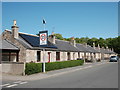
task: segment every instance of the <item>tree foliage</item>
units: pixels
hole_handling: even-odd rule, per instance
[[[57,34],[54,34],[57,40],[58,39],[63,40],[64,39],[61,34],[55,33]]]

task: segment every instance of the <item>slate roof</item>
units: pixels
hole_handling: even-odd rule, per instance
[[[20,39],[16,39],[21,43],[27,48],[34,49],[43,49],[44,47],[40,47],[39,44],[39,37],[38,36],[34,36],[27,34],[19,33],[19,35],[21,38],[22,39],[18,38]],[[49,49],[54,50],[67,51],[79,51],[77,48],[72,45],[67,41],[60,40],[56,40],[56,44],[52,44],[52,43],[48,41],[48,46],[45,47],[45,48],[49,50]]]
[[[88,51],[86,47],[81,44],[76,43],[76,47],[80,50],[78,51],[84,52]]]
[[[110,54],[114,54],[116,52],[110,51],[107,49],[101,48],[100,51],[102,53]]]
[[[38,36],[34,36],[26,34],[19,33],[19,36],[23,38],[24,40],[24,42],[21,43],[25,46],[28,42],[28,44],[32,47],[27,47],[29,48],[38,47],[39,48],[43,48],[43,47],[40,47],[39,42],[39,37]],[[44,48],[53,48],[57,48],[57,47],[48,41],[48,45],[46,46],[44,46]],[[22,39],[19,40],[20,42],[21,40]],[[25,43],[26,41],[27,43]],[[27,46],[28,46],[28,45],[27,44]],[[23,40],[22,40],[22,41],[23,41]]]
[[[12,43],[6,40],[1,40],[3,41],[0,41],[1,44],[2,42],[2,49],[0,46],[0,49],[11,50],[19,50],[19,48]]]
[[[58,49],[58,50],[71,51],[79,51],[78,48],[75,47],[68,42],[70,41],[65,41],[56,39],[55,44],[55,45]]]
[[[76,46],[77,47],[75,47],[68,42],[70,41],[65,41],[56,39],[56,44],[52,44],[52,43],[48,41],[48,46],[42,47],[39,46],[39,36],[35,35],[32,35],[23,33],[19,33],[19,38],[15,39],[22,44],[25,48],[29,49],[33,49],[37,50],[45,48],[47,50],[54,50],[67,51],[71,51],[80,52],[78,51],[83,52],[91,52],[95,53],[95,52],[110,53],[114,53],[114,52],[106,50],[105,50],[101,48],[100,51],[95,49],[92,47],[88,45],[87,44],[87,48],[86,46],[82,44],[78,44],[77,42]],[[16,49],[15,47],[16,47],[15,45],[11,44],[14,46],[15,46],[14,48],[12,49]],[[6,30],[9,32],[12,32],[8,30]],[[5,47],[4,44],[3,46]]]
[[[88,45],[87,44],[87,48],[91,51],[89,52],[98,53],[99,53],[99,51],[94,49],[94,48]]]

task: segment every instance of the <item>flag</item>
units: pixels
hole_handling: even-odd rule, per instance
[[[43,24],[46,24],[46,22],[43,18]]]

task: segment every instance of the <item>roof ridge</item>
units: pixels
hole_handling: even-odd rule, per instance
[[[56,40],[66,42],[70,42],[68,41],[62,40],[56,39]]]
[[[39,37],[39,36],[32,34],[21,32],[17,32],[20,34],[24,34],[32,36]],[[12,32],[13,31],[7,29],[4,31],[8,31]]]
[[[23,34],[32,36],[39,37],[38,35],[30,34],[22,32],[19,32],[19,34]]]

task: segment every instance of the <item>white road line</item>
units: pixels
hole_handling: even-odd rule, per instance
[[[9,84],[2,84],[4,85],[0,85],[0,86],[4,87],[3,86],[11,85]]]
[[[22,82],[18,84],[24,84],[29,82]]]
[[[21,83],[23,81],[15,81],[17,82],[12,82],[15,83]]]
[[[9,87],[7,88],[12,87],[19,85],[17,84],[13,84],[5,87]]]

